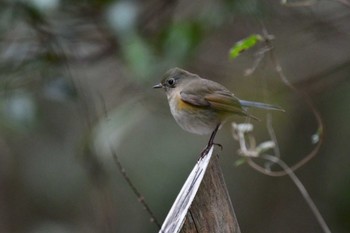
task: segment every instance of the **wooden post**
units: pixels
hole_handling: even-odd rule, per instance
[[[240,233],[240,229],[233,209],[220,166],[218,156],[213,155],[198,191],[186,216],[185,222],[180,232],[183,233],[201,233],[205,232],[216,233]]]
[[[194,167],[183,186],[167,216],[163,223],[159,233],[207,233],[240,233],[239,227],[224,180],[222,172],[220,168],[218,156],[212,156],[213,150],[213,146],[207,154],[200,159]]]

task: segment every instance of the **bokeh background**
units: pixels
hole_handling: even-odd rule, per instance
[[[296,172],[334,233],[350,232],[350,73],[350,3],[346,0],[285,1],[265,0],[167,0],[138,0],[133,1],[93,0],[70,1],[64,0],[2,0],[0,7],[0,231],[5,233],[146,232],[158,231],[118,170],[110,152],[116,153],[132,181],[142,194],[161,223],[209,137],[188,134],[179,128],[172,118],[164,93],[150,88],[158,82],[167,69],[178,66],[223,84],[241,98],[277,104],[286,109],[286,113],[272,113],[272,123],[277,136],[283,160],[292,165],[312,150],[311,136],[317,131],[317,123],[305,100],[285,86],[276,72],[268,53],[262,60],[253,74],[246,77],[245,72],[254,65],[259,45],[243,53],[236,59],[229,59],[230,48],[238,41],[252,34],[261,34],[264,26],[274,37],[273,50],[290,82],[310,96],[322,116],[325,126],[325,141],[318,155],[310,162]],[[220,154],[222,168],[242,232],[321,232],[319,225],[289,177],[274,178],[262,175],[245,164],[237,167],[234,162],[239,159],[237,142],[233,140],[230,126],[228,123],[219,133],[217,141],[225,147]],[[253,111],[263,121],[255,123],[255,136],[259,142],[269,140],[265,122],[266,112]],[[236,122],[245,122],[243,118],[236,118]]]

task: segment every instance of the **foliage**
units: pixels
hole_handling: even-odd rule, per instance
[[[248,37],[237,42],[231,49],[229,53],[230,58],[233,59],[237,57],[242,53],[247,50],[253,47],[259,42],[263,40],[261,35],[257,34],[255,34]]]

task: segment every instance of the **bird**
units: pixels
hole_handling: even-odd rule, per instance
[[[199,75],[191,73],[181,68],[176,67],[168,70],[163,76],[161,82],[153,86],[153,88],[161,88],[165,90],[171,113],[178,125],[184,130],[191,133],[199,135],[211,135],[207,145],[201,153],[200,159],[206,154],[214,144],[214,139],[217,132],[225,122],[233,116],[237,115],[257,120],[259,119],[247,112],[247,108],[258,108],[268,110],[284,111],[281,107],[274,105],[258,102],[242,100],[237,97],[224,86],[214,81],[200,77]]]

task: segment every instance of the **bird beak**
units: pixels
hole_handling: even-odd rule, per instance
[[[164,86],[160,83],[155,85],[154,84],[153,88],[162,88]]]

